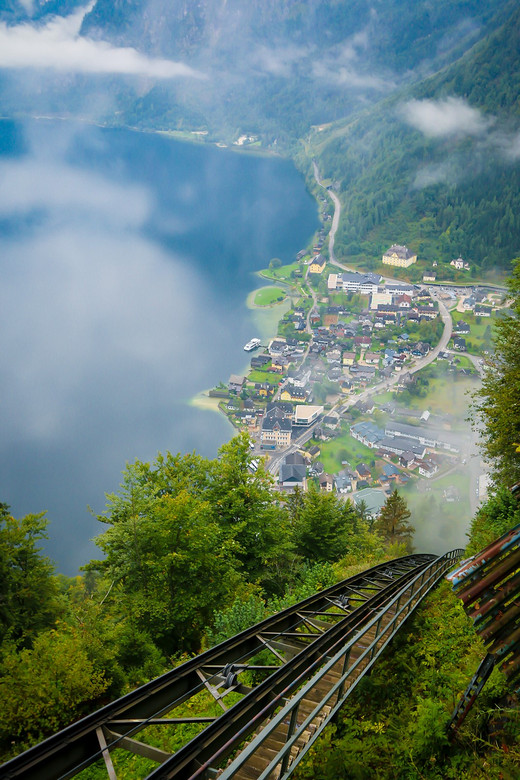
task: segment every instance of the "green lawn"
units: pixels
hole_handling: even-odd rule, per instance
[[[358,441],[345,431],[342,434],[335,439],[327,442],[320,442],[321,453],[319,459],[323,464],[326,472],[332,474],[338,472],[342,467],[342,461],[348,461],[354,469],[361,462],[370,463],[375,457],[375,452]]]
[[[284,290],[278,287],[271,286],[267,286],[259,289],[256,293],[254,299],[254,304],[258,306],[268,306],[274,303],[279,302],[287,295]]]
[[[259,370],[254,370],[249,373],[248,378],[248,382],[259,383],[264,383],[266,382],[273,385],[278,385],[282,378],[280,375],[270,372]]]
[[[440,554],[449,549],[466,545],[466,534],[471,518],[469,495],[470,484],[469,475],[460,469],[436,480],[422,480],[422,485],[427,488],[427,492],[420,492],[415,481],[411,482],[407,487],[398,489],[405,498],[412,515],[410,521],[415,530],[414,544],[417,551],[431,552]],[[446,502],[442,491],[451,486],[457,487],[461,499],[453,502]]]
[[[453,374],[429,379],[428,394],[423,398],[411,397],[409,405],[412,409],[423,410],[428,409],[431,413],[448,414],[463,418],[466,416],[470,401],[469,395],[477,388],[476,381],[466,378],[454,378]]]
[[[477,373],[473,363],[470,358],[463,354],[460,354],[458,357],[459,362],[456,369],[470,369],[472,372]]]
[[[495,312],[489,317],[476,317],[470,312],[463,312],[453,311],[451,312],[454,325],[461,320],[467,322],[470,328],[470,333],[462,336],[466,341],[468,352],[478,355],[482,354],[483,350],[492,350],[492,339],[494,335],[495,327],[497,320],[497,313]]]
[[[291,275],[292,272],[297,270],[301,267],[299,262],[295,262],[290,264],[282,266],[278,268],[272,269],[267,268],[260,271],[261,276],[278,281],[293,281]]]

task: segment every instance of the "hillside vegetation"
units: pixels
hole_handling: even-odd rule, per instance
[[[0,617],[0,746],[3,759],[38,741],[78,717],[172,667],[191,654],[231,636],[266,616],[374,563],[404,553],[413,540],[409,509],[396,491],[388,499],[377,522],[370,522],[364,509],[314,487],[273,502],[272,478],[262,465],[252,474],[249,440],[244,433],[221,448],[218,459],[209,460],[196,455],[159,455],[153,464],[138,462],[126,467],[119,492],[107,497],[107,510],[98,518],[105,528],[96,540],[104,558],[89,563],[82,575],[71,579],[58,575],[38,547],[47,527],[44,515],[13,519],[7,506],[0,505],[0,574],[2,590]],[[445,731],[451,713],[484,653],[469,620],[447,585],[435,592],[355,694],[298,772],[301,778],[484,778],[516,777],[520,764],[517,742],[520,732],[517,704],[497,669],[454,743],[448,744]],[[519,368],[520,262],[516,262],[511,282],[512,312],[496,324],[496,359],[474,399],[474,423],[483,432],[482,453],[494,467],[494,490],[472,520],[467,551],[471,555],[520,522],[520,506],[506,486],[520,477],[519,408],[501,388],[517,389]],[[129,780],[138,776],[130,767],[122,775]]]
[[[4,115],[56,114],[142,128],[204,133],[205,141],[232,143],[243,135],[253,147],[293,155],[311,185],[311,157],[317,159],[322,177],[333,182],[345,206],[335,244],[338,257],[361,266],[377,267],[382,251],[393,243],[405,243],[418,253],[420,264],[410,272],[414,281],[430,263],[439,262],[443,278],[453,278],[448,263],[459,256],[470,263],[474,276],[500,277],[520,247],[519,103],[520,72],[517,54],[520,12],[513,0],[456,0],[439,2],[391,0],[340,2],[333,0],[255,0],[245,4],[239,0],[199,0],[190,4],[180,0],[97,0],[82,19],[81,35],[132,48],[149,56],[170,58],[192,66],[202,78],[134,80],[112,76],[40,74],[36,87],[13,71],[1,70],[0,107]],[[0,19],[10,25],[26,23],[46,25],[54,14],[67,14],[79,7],[78,0],[27,3],[16,0],[0,2]]]
[[[343,126],[333,126],[312,136],[311,148],[318,160],[323,175],[333,180],[340,192],[345,214],[336,237],[336,253],[343,258],[377,260],[390,243],[405,243],[428,263],[446,263],[459,256],[485,271],[507,266],[518,252],[520,233],[520,174],[518,146],[518,89],[520,74],[516,43],[520,32],[520,12],[516,8],[499,29],[477,45],[458,62],[437,75],[392,97],[372,110]]]

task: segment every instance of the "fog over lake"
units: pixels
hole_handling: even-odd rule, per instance
[[[318,226],[316,205],[295,168],[287,161],[252,156],[195,144],[184,144],[153,134],[44,121],[21,124],[0,121],[0,345],[1,349],[0,446],[0,500],[10,504],[14,516],[48,510],[50,541],[46,548],[63,573],[72,573],[97,551],[89,540],[103,529],[86,510],[102,511],[105,493],[116,489],[126,462],[152,459],[158,451],[196,451],[212,457],[233,432],[223,416],[188,405],[192,396],[245,367],[244,343],[257,333],[245,301],[247,292],[260,284],[251,272],[266,266],[273,255],[289,262]]]

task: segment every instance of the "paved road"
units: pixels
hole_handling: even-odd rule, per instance
[[[338,228],[341,211],[341,204],[338,196],[331,190],[325,188],[320,179],[319,172],[316,162],[313,160],[313,167],[315,179],[319,186],[326,190],[327,193],[331,198],[334,204],[334,213],[331,226],[329,233],[329,254],[331,262],[336,263],[334,251],[335,235]]]
[[[443,302],[432,292],[432,297],[437,301],[444,328],[442,335],[437,345],[425,357],[415,361],[412,367],[407,368],[410,374],[414,374],[433,362],[441,351],[445,351],[449,342],[452,332],[453,322],[449,311]],[[373,395],[386,390],[391,390],[399,381],[401,375],[395,375],[372,386],[361,393],[347,399],[341,398],[330,411],[345,411],[360,401],[366,401]],[[334,243],[341,212],[341,204],[337,195],[330,190],[325,190],[334,202],[335,209],[329,236],[329,252],[331,262],[340,269],[347,271],[351,269],[336,260],[334,253]],[[313,429],[322,422],[319,420],[306,430],[305,436],[299,437],[298,441],[293,443],[285,450],[272,455],[269,459],[268,468],[271,473],[277,472],[284,457],[299,448],[312,437]],[[319,186],[323,187],[316,164],[313,160],[313,166],[315,178]],[[308,285],[312,295],[314,304],[316,304],[316,295],[313,289]],[[391,283],[396,283],[401,280],[383,277]],[[307,331],[311,333],[309,313],[307,321]]]
[[[444,325],[444,329],[438,344],[429,352],[427,356],[416,361],[414,366],[409,370],[412,375],[434,361],[440,352],[446,350],[452,334],[453,323],[451,315],[449,311],[443,302],[433,294],[431,295],[437,302],[439,306],[439,311]]]

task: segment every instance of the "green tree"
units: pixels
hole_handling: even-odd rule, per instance
[[[107,587],[112,583],[110,602],[124,619],[132,622],[137,632],[143,631],[154,638],[162,652],[169,655],[178,648],[183,651],[196,649],[215,612],[224,609],[233,600],[237,586],[243,581],[258,582],[275,592],[279,589],[285,566],[292,553],[284,514],[273,501],[271,475],[261,466],[250,474],[251,453],[248,434],[242,433],[221,448],[217,460],[207,460],[195,455],[161,455],[151,464],[137,462],[126,468],[120,491],[108,497],[107,511],[98,518],[110,527],[96,539],[106,558],[90,565],[104,574]]]
[[[269,567],[273,566],[279,554],[284,558],[288,550],[288,529],[285,517],[273,500],[272,486],[273,478],[261,462],[253,474],[249,470],[251,459],[250,439],[247,433],[243,432],[221,447],[218,458],[209,465],[209,480],[206,496],[216,514],[216,518],[220,526],[230,531],[239,545],[237,556],[243,567],[244,574],[250,582],[261,580],[265,576],[269,579]]]
[[[108,681],[102,671],[95,668],[81,635],[77,630],[43,631],[35,640],[32,649],[27,648],[17,651],[13,644],[7,643],[3,648],[1,664],[0,693],[0,744],[4,752],[10,749],[11,742],[16,742],[16,752],[68,724],[72,719],[84,714],[85,703],[97,700],[108,687]]]
[[[266,607],[264,602],[257,592],[251,592],[246,597],[239,595],[227,610],[219,612],[215,615],[214,626],[208,633],[208,641],[211,647],[245,630],[255,624],[263,620],[266,616]]]
[[[371,514],[369,513],[367,503],[363,500],[362,500],[355,504],[355,511],[360,521],[367,524],[370,528],[373,524],[373,519]]]
[[[350,536],[356,531],[357,515],[351,503],[342,501],[334,492],[321,492],[311,481],[308,492],[304,493],[297,491],[289,497],[288,508],[295,550],[303,558],[311,562],[330,562],[337,561],[348,552]]]
[[[28,646],[39,631],[52,626],[62,610],[57,580],[54,576],[53,566],[48,558],[42,555],[38,542],[46,537],[47,521],[44,514],[30,514],[21,519],[16,519],[10,514],[8,505],[0,504],[0,644],[6,637]]]
[[[100,518],[110,526],[96,541],[106,556],[104,560],[93,563],[114,586],[109,598],[123,618],[134,622],[137,629],[148,633],[165,653],[198,648],[201,636],[214,611],[227,603],[239,579],[236,556],[238,546],[232,535],[216,522],[212,507],[205,497],[192,494],[189,488],[190,476],[183,470],[173,478],[178,482],[175,489],[157,486],[164,483],[164,473],[155,482],[147,477],[150,467],[146,464],[137,463],[126,468],[120,494],[109,497],[107,513]]]
[[[390,544],[401,543],[405,543],[408,549],[411,549],[411,539],[415,529],[409,525],[408,520],[411,515],[404,498],[398,494],[396,489],[387,499],[375,524],[375,529],[381,533],[386,542]]]
[[[489,496],[486,502],[479,507],[471,522],[469,534],[469,543],[466,552],[471,555],[478,552],[512,528],[520,523],[520,504],[507,488],[501,486]]]
[[[513,298],[510,314],[497,321],[495,333],[495,352],[484,375],[481,388],[473,394],[472,415],[473,426],[480,434],[480,446],[484,456],[491,467],[493,476],[497,484],[510,485],[520,480],[520,401],[518,391],[520,384],[520,257],[514,262],[513,273],[509,283],[509,288]]]

